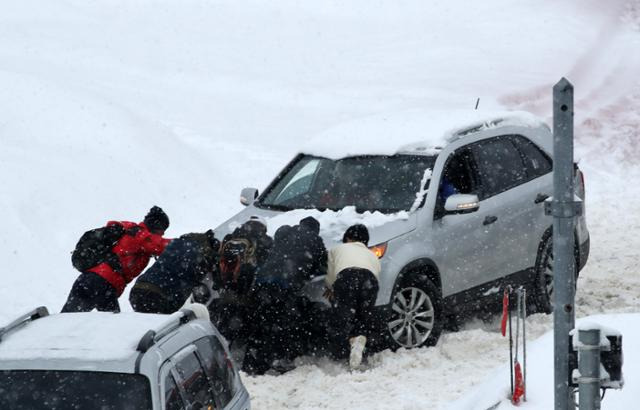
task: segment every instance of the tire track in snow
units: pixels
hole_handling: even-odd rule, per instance
[[[640,129],[638,125],[640,113],[640,81],[636,75],[640,70],[640,1],[629,2],[625,1],[615,3],[608,18],[601,28],[599,36],[580,57],[565,76],[575,85],[576,144],[577,158],[585,158],[600,166],[609,165],[602,161],[601,149],[614,153],[614,160],[631,166],[640,155],[640,144],[634,143]],[[550,124],[552,120],[552,91],[553,83],[547,83],[524,91],[504,96],[498,100],[508,108],[528,111],[547,119]],[[603,135],[613,135],[615,138],[604,138]],[[594,12],[602,11],[599,6]]]

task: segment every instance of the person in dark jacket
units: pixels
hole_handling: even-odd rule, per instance
[[[266,261],[273,242],[272,238],[268,236],[266,223],[261,217],[253,216],[250,219],[224,237],[221,246],[221,255],[219,273],[215,279],[216,287],[231,291],[245,295],[253,282],[256,268]]]
[[[272,246],[273,240],[267,233],[266,221],[253,215],[249,220],[224,237],[221,246],[218,270],[212,275],[214,285],[218,290],[220,297],[214,301],[210,309],[213,320],[219,330],[227,339],[231,343],[238,341],[242,342],[247,336],[247,328],[246,324],[252,311],[249,295],[250,289],[254,280],[256,269],[265,262]]]
[[[103,262],[81,273],[74,283],[66,302],[61,312],[85,312],[93,310],[120,312],[118,298],[123,292],[127,284],[140,274],[147,265],[152,256],[159,256],[171,240],[161,237],[169,226],[169,218],[160,207],[154,206],[150,210],[142,223],[137,223],[125,221],[109,221],[106,225],[121,224],[125,229],[125,233],[112,249],[112,253],[117,257],[117,263]]]
[[[284,225],[275,232],[273,249],[264,265],[257,270],[255,282],[252,291],[253,307],[252,326],[243,367],[248,372],[260,375],[272,367],[278,367],[286,371],[295,357],[303,353],[305,341],[304,297],[299,293],[312,277],[325,273],[327,261],[327,252],[323,242],[319,235],[319,223],[315,218],[309,217],[300,221],[299,225],[293,226]]]
[[[162,313],[166,314],[175,312],[186,302],[193,289],[205,276],[213,271],[217,262],[220,243],[215,237],[213,231],[210,230],[204,233],[190,233],[173,240],[154,264],[139,276],[131,291],[129,300],[134,310],[138,312],[149,313]]]

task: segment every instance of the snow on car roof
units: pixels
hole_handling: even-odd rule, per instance
[[[66,313],[56,314],[28,322],[23,326],[8,333],[0,342],[0,360],[43,359],[78,359],[91,361],[122,360],[134,355],[140,338],[150,329],[156,328],[169,320],[167,315],[146,314],[130,312],[120,313],[90,312],[88,313]]]
[[[452,140],[466,131],[477,131],[497,126],[515,125],[535,128],[546,125],[542,120],[530,113],[521,111],[450,110],[444,111],[410,110],[383,115],[374,116],[348,122],[329,129],[313,138],[300,152],[307,154],[334,159],[360,155],[391,155],[402,152],[412,152],[435,155]]]

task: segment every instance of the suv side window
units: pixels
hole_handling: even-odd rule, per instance
[[[187,401],[191,404],[198,402],[205,406],[213,405],[213,397],[211,396],[207,378],[205,372],[196,355],[192,352],[183,358],[174,365],[180,378],[180,386],[184,389]]]
[[[532,142],[523,136],[517,135],[510,137],[522,155],[526,169],[528,179],[533,179],[546,174],[552,171],[552,161],[543,151]]]
[[[520,184],[526,182],[527,176],[521,155],[509,138],[502,136],[479,142],[472,145],[473,152],[478,164],[478,168],[481,179],[482,189],[480,197],[481,201],[485,199],[503,192]]]
[[[233,386],[234,375],[229,367],[225,351],[218,339],[214,337],[201,338],[195,343],[198,349],[199,355],[203,361],[205,369],[212,383],[213,389],[213,395],[217,405],[222,408],[229,402],[235,393]]]
[[[165,406],[166,410],[183,410],[184,408],[181,396],[176,383],[171,373],[172,372],[168,372],[165,381]]]

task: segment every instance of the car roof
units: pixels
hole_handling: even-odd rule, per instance
[[[0,342],[0,361],[43,360],[74,360],[90,362],[111,361],[125,361],[136,357],[139,353],[136,348],[141,338],[149,329],[159,327],[168,320],[169,316],[163,315],[128,312],[122,313],[89,312],[87,313],[63,313],[47,316],[28,322],[5,335]]]
[[[520,111],[450,110],[446,111],[430,110],[409,110],[394,113],[372,116],[357,120],[350,121],[329,129],[317,135],[302,149],[300,153],[333,159],[364,155],[392,155],[401,153],[410,154],[436,155],[447,145],[469,134],[493,128],[507,126],[518,126],[530,128],[549,128],[543,120],[528,112]]]

